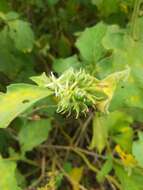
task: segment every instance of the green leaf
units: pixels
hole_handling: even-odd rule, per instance
[[[119,0],[105,0],[107,1],[101,0],[91,0],[93,4],[95,4],[100,12],[101,15],[106,17],[110,15],[111,14],[118,12],[119,8]]]
[[[108,136],[107,129],[104,124],[103,121],[104,123],[104,117],[101,117],[97,115],[95,115],[93,119],[93,134],[91,143],[89,148],[92,149],[97,148],[97,149],[99,152],[100,153],[102,152],[106,145],[107,138]]]
[[[21,174],[19,170],[17,168],[16,173],[16,177],[18,185],[19,186],[23,189],[25,189],[27,185],[27,182],[25,176]]]
[[[31,28],[29,23],[21,20],[13,20],[8,22],[9,30],[9,34],[10,38],[14,41],[15,45],[16,48],[21,51],[26,52],[31,52],[32,48],[33,50],[34,42],[34,34]]]
[[[0,72],[2,72],[8,79],[13,80],[16,78],[16,79],[21,76],[20,75],[21,70],[23,72],[26,67],[28,71],[26,72],[25,73],[25,77],[29,71],[30,73],[31,68],[33,68],[33,60],[32,56],[28,54],[24,54],[23,52],[19,52],[15,47],[12,40],[9,37],[8,32],[8,28],[5,27],[0,33],[0,58],[1,56],[0,63]],[[25,78],[29,78],[29,75],[28,77]]]
[[[122,69],[126,67],[126,65],[129,65],[131,69],[130,70],[130,75],[127,81],[126,82],[122,82],[117,88],[111,103],[111,110],[127,107],[143,108],[142,95],[142,88],[143,82],[142,84],[143,79],[142,75],[143,69],[142,65],[143,59],[143,55],[142,53],[143,49],[143,45],[141,41],[135,41],[130,37],[126,31],[119,28],[118,26],[112,25],[113,26],[108,26],[107,32],[102,41],[104,48],[108,50],[112,50],[112,67],[117,70]],[[102,65],[99,66],[102,67]]]
[[[128,174],[126,170],[122,167],[118,165],[115,165],[114,167],[116,175],[121,183],[122,189],[123,190],[142,190],[143,188],[143,182],[142,180],[143,176],[139,171],[133,170],[131,175]]]
[[[98,181],[99,182],[103,182],[106,176],[112,169],[113,165],[112,161],[112,157],[110,155],[104,164],[103,164],[101,169],[98,173],[96,177]]]
[[[139,138],[138,140],[133,142],[132,151],[133,154],[135,158],[138,162],[138,163],[142,168],[143,166],[143,157],[142,153],[143,149],[143,132],[139,132],[138,134]]]
[[[125,151],[130,152],[131,150],[132,143],[133,139],[133,131],[131,127],[129,127],[129,124],[125,125],[124,123],[124,125],[120,124],[116,130],[113,136],[112,137],[112,138],[114,141],[115,142],[121,146]]]
[[[122,111],[123,112],[117,111],[113,112],[112,111],[109,115],[105,116],[105,120],[104,124],[107,129],[108,129],[109,135],[111,138],[115,143],[120,145],[124,151],[131,152],[132,143],[133,139],[133,129],[129,126],[131,125],[133,121],[131,117]]]
[[[48,5],[52,6],[57,4],[59,0],[46,0],[48,4]]]
[[[132,107],[133,108],[128,109],[128,112],[135,122],[139,122],[142,123],[143,121],[143,116],[142,118],[143,114],[143,109],[136,108]]]
[[[70,173],[72,170],[72,166],[71,162],[66,162],[64,165],[64,169],[66,173]]]
[[[54,71],[55,71],[59,74],[61,74],[65,71],[69,69],[71,67],[75,69],[79,69],[81,65],[81,64],[78,60],[77,56],[75,55],[64,59],[60,58],[62,59],[56,59],[53,63],[53,67]]]
[[[8,24],[8,22],[14,20],[19,19],[19,14],[17,12],[11,11],[6,14],[5,15],[5,20]]]
[[[30,78],[31,80],[35,82],[38,86],[42,87],[46,87],[46,86],[50,81],[46,74],[44,73],[43,73],[39,76],[34,76]]]
[[[125,35],[125,30],[120,28],[118,25],[110,25],[112,26],[108,26],[106,32],[105,36],[103,38],[102,43],[106,49],[111,49],[124,48],[124,42],[123,44]]]
[[[25,84],[13,84],[8,87],[7,92],[6,94],[1,94],[0,97],[0,116],[1,114],[0,121],[0,128],[4,128],[8,126],[12,120],[22,113],[36,102],[41,99],[50,95],[51,95],[51,91],[45,88],[42,88],[37,86]]]
[[[9,189],[16,190],[21,190],[20,186],[19,188],[16,180],[16,163],[11,161],[5,160],[1,158],[0,159],[0,189],[3,190],[11,190]]]
[[[130,126],[132,122],[132,118],[123,112],[115,111],[117,112],[113,112],[105,116],[98,117],[96,116],[93,121],[93,135],[92,140],[90,146],[90,148],[97,148],[100,153],[104,148],[106,144],[107,137],[110,136],[110,137],[115,143],[120,145],[123,149],[124,150],[128,152],[131,152],[132,143],[133,139],[133,131],[131,127]]]
[[[107,26],[103,23],[98,23],[97,25],[87,29],[81,33],[80,34],[80,35],[76,42],[76,47],[79,49],[82,59],[88,63],[93,64],[97,63],[98,60],[102,58],[103,55],[104,57],[105,51],[101,43],[101,41],[104,36],[105,35]]]
[[[45,141],[48,137],[49,132],[51,128],[51,125],[50,120],[46,119],[40,119],[42,120],[27,122],[29,123],[25,123],[20,132],[18,136],[22,151],[24,154],[24,152],[32,150],[32,149],[40,144]]]

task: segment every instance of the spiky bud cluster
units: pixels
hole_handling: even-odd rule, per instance
[[[50,77],[49,77],[51,82],[47,85],[47,87],[54,91],[55,95],[58,99],[58,107],[57,111],[63,113],[69,112],[69,116],[73,110],[76,114],[76,117],[78,117],[80,112],[84,113],[84,114],[88,112],[89,111],[89,107],[93,107],[95,109],[99,101],[102,101],[106,99],[106,94],[99,88],[100,82],[99,80],[89,74],[87,74],[84,70],[80,70],[76,73],[73,69],[69,69],[62,75],[58,78],[56,78],[52,73]]]
[[[59,77],[58,78],[52,73],[48,78],[44,72],[41,76],[35,77],[30,78],[40,86],[45,87],[49,89],[54,93],[58,100],[57,107],[58,105],[57,112],[64,113],[68,112],[70,116],[71,112],[75,112],[76,113],[76,117],[78,117],[80,112],[81,113],[86,114],[89,110],[89,108],[97,109],[101,111],[102,112],[108,112],[108,110],[109,104],[112,98],[118,82],[127,78],[129,73],[129,69],[128,69],[108,75],[107,77],[102,80],[99,80],[95,77],[86,72],[85,70],[81,69],[78,71],[76,71],[71,68],[66,71]]]

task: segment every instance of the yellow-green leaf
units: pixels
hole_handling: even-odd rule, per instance
[[[6,94],[1,94],[0,97],[0,128],[4,128],[8,126],[12,120],[31,106],[36,102],[41,99],[50,95],[51,93],[51,91],[45,88],[42,88],[34,85],[22,84],[13,84],[8,87],[7,92]]]
[[[106,144],[107,136],[108,133],[103,121],[104,118],[101,117],[97,115],[96,114],[93,120],[93,135],[91,143],[89,148],[91,149],[96,148],[97,148],[97,150],[101,153],[104,148]]]
[[[73,168],[69,175],[70,175],[71,181],[72,181],[73,189],[74,190],[80,190],[79,185],[81,179],[83,174],[83,167],[79,167],[81,168]]]
[[[109,75],[104,79],[100,82],[99,89],[99,90],[103,89],[101,90],[106,94],[108,98],[106,100],[99,102],[97,106],[100,111],[104,112],[108,112],[108,108],[113,96],[116,89],[117,85],[120,81],[127,81],[125,80],[129,77],[130,69],[128,68],[122,71],[116,72]]]
[[[19,188],[18,186],[15,174],[16,167],[16,163],[13,162],[8,160],[3,160],[5,159],[0,158],[0,189],[3,190],[21,190],[20,186]]]

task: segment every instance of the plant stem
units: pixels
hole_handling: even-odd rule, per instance
[[[139,13],[140,6],[142,2],[142,0],[135,0],[133,14],[132,13],[131,27],[131,35],[133,38],[133,39],[137,41],[138,39],[139,41],[138,37],[139,39],[138,33],[139,33],[138,29],[139,31],[139,27],[137,25],[137,20]]]
[[[94,152],[88,151],[88,150],[77,147],[69,146],[55,145],[42,145],[40,146],[41,148],[54,149],[65,150],[74,151],[72,152],[78,151],[83,153],[89,156],[97,157],[102,159],[105,160],[106,158],[106,156],[100,155]]]
[[[54,149],[67,149],[72,151],[77,154],[77,155],[81,157],[81,158],[85,163],[89,169],[95,173],[97,173],[101,170],[99,169],[94,165],[92,164],[91,163],[88,159],[85,154],[90,155],[92,156],[91,152],[87,151],[84,151],[83,149],[76,147],[63,146],[57,145],[52,145],[48,146],[45,146],[45,148],[53,148],[53,150],[56,155],[56,153]],[[121,186],[115,178],[109,175],[106,175],[105,178],[110,182],[108,183],[113,184],[120,190],[122,190]],[[56,160],[60,160],[59,158]]]
[[[14,161],[22,161],[30,165],[32,165],[36,167],[40,167],[39,166],[36,162],[26,158],[24,158],[20,156],[16,156],[16,157],[5,158],[5,160]]]
[[[82,125],[81,131],[77,140],[75,143],[75,145],[76,147],[79,143],[81,139],[82,138],[85,131],[88,126],[94,115],[95,114],[91,113],[86,121],[83,126]]]
[[[100,170],[99,169],[94,166],[96,165],[92,165],[85,155],[82,153],[78,151],[73,151],[76,153],[81,157],[88,167],[89,169],[96,173],[98,173]],[[120,190],[122,190],[122,187],[121,186],[115,178],[109,175],[107,175],[105,176],[107,180],[111,183],[112,183]]]

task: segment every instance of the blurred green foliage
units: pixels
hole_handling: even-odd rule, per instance
[[[0,0],[0,119],[0,190],[67,190],[71,189],[76,190],[106,189],[123,190],[143,190],[143,158],[142,154],[143,146],[143,136],[142,132],[143,124],[143,39],[143,0],[137,0],[24,0]]]

